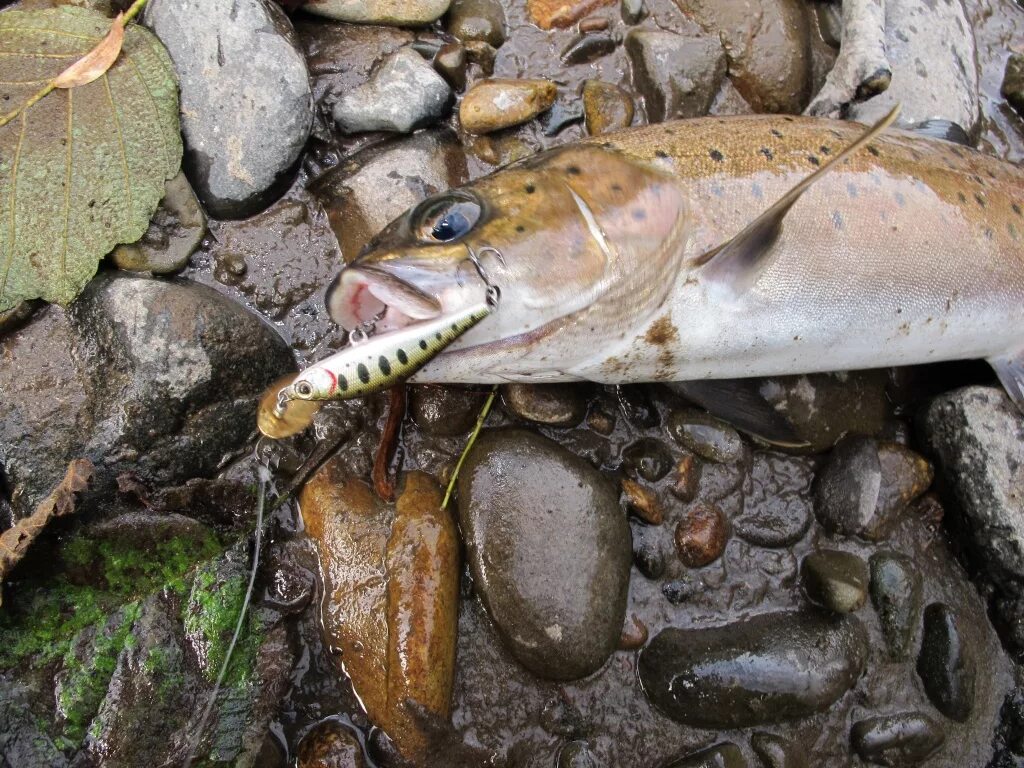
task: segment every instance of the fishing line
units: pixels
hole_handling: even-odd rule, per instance
[[[189,750],[183,764],[183,768],[190,768],[195,757],[196,751],[228,671],[232,656],[241,634],[242,629],[251,602],[261,551],[263,519],[266,491],[271,482],[270,469],[261,465],[256,468],[260,479],[256,505],[256,521],[253,557],[248,584],[234,632],[226,652],[219,674],[200,721],[192,739]]]

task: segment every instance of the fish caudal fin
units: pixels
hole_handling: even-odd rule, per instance
[[[988,361],[995,370],[1002,384],[1010,398],[1024,414],[1024,345],[1022,347],[1008,354],[997,357],[989,358]]]

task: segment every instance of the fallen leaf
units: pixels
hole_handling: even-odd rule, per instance
[[[178,173],[182,151],[176,78],[169,55],[155,36],[137,23],[124,27],[120,55],[91,82],[55,91],[31,104],[0,129],[0,312],[35,297],[68,305],[96,272],[98,261],[120,243],[136,242],[144,233],[164,191],[164,181]],[[0,36],[4,50],[0,60],[0,104],[23,104],[76,62],[106,44],[112,21],[99,12],[64,6],[36,11],[11,10],[0,13]],[[93,61],[67,77],[69,82],[95,73],[103,61]]]
[[[75,495],[87,489],[94,470],[93,464],[85,459],[76,459],[70,463],[65,476],[45,500],[41,502],[30,516],[21,520],[12,527],[0,534],[0,583],[4,580],[13,568],[23,558],[29,547],[45,528],[51,519],[69,514],[75,510]],[[2,604],[2,594],[0,594],[0,604]]]
[[[116,60],[122,48],[124,37],[124,14],[122,11],[114,20],[107,35],[88,53],[57,76],[53,82],[55,88],[67,89],[87,84],[92,82],[107,72]]]

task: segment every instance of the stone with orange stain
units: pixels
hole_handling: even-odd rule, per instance
[[[527,8],[531,19],[535,24],[543,29],[550,29],[556,27],[568,27],[597,9],[603,7],[613,5],[616,0],[527,0]]]

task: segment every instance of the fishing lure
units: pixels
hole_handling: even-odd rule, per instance
[[[312,401],[357,398],[383,390],[412,375],[462,335],[494,311],[497,306],[500,294],[496,286],[490,285],[483,300],[460,311],[377,336],[367,337],[364,332],[355,336],[348,347],[310,366],[290,385],[280,390],[275,415],[281,418],[288,400]]]

